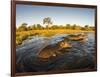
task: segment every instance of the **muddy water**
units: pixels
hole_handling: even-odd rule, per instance
[[[60,70],[66,70],[79,69],[90,68],[94,68],[95,64],[94,66],[94,61],[95,47],[94,49],[95,42],[94,33],[87,33],[87,39],[86,37],[85,41],[66,41],[69,42],[72,46],[72,48],[62,50],[64,51],[64,53],[53,58],[47,61],[43,61],[38,59],[37,57],[39,52],[41,52],[42,49],[49,45],[53,45],[60,41],[64,39],[64,37],[67,37],[67,34],[58,34],[54,36],[51,37],[51,38],[36,36],[34,36],[24,41],[23,44],[16,47],[16,66],[17,64],[16,72],[32,72],[43,71]]]

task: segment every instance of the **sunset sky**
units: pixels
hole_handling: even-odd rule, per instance
[[[27,5],[17,4],[16,7],[16,25],[17,27],[21,25],[21,24],[25,22],[26,23],[29,25],[36,24],[41,24],[42,26],[43,22],[43,19],[46,17],[51,17],[51,18],[53,22],[53,24],[63,25],[66,24],[77,24],[81,26],[87,25],[94,26],[94,22],[95,18],[94,20],[95,15],[94,17],[95,10],[90,8],[78,8],[66,7],[62,7],[46,6],[41,6],[31,5]]]

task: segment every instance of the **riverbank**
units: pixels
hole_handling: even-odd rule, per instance
[[[83,30],[77,30],[65,29],[55,29],[53,30],[50,29],[46,30],[32,30],[26,31],[16,32],[16,35],[22,34],[26,34],[30,35],[35,33],[40,34],[42,35],[47,33],[51,34],[52,37],[52,34],[57,34],[58,33],[60,34],[65,33],[63,34],[67,33],[68,34],[73,33],[77,33],[84,32],[82,33],[87,32],[95,32],[92,30],[87,30],[89,31]],[[47,36],[46,34],[45,36]]]
[[[44,30],[32,30],[26,31],[16,32],[16,45],[20,45],[23,41],[24,40],[31,36],[37,36],[35,35],[41,36],[50,37],[56,34],[69,34],[78,33],[82,33],[93,32],[95,31],[91,31],[87,30],[89,31],[83,30],[77,30],[63,29],[53,29],[55,30],[51,29],[48,29]]]

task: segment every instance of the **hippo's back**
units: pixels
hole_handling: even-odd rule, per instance
[[[47,59],[53,56],[55,56],[55,52],[58,51],[59,47],[56,45],[48,45],[48,46],[41,50],[39,54],[38,55],[39,58],[42,58]]]

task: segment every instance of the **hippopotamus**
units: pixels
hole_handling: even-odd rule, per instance
[[[56,57],[57,55],[61,54],[61,50],[64,49],[72,47],[71,46],[69,43],[64,40],[62,41],[61,41],[56,44],[46,46],[44,49],[42,49],[38,55],[39,58],[41,59],[45,59],[46,60],[52,57]]]
[[[70,35],[69,35],[65,38],[66,40],[75,41],[81,41],[86,39],[86,35],[84,34],[72,34]]]

